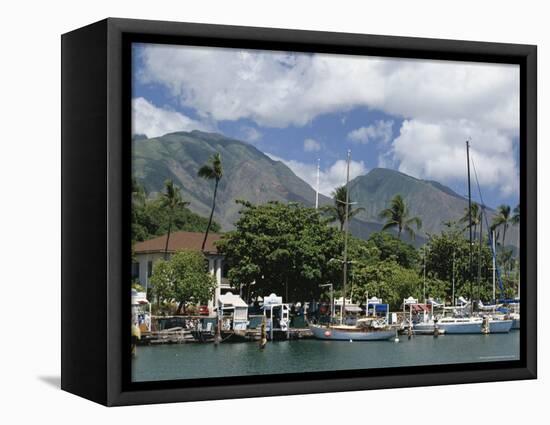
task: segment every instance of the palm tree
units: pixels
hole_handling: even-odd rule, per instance
[[[513,213],[511,220],[513,224],[519,224],[520,222],[520,208],[519,204],[514,208]]]
[[[323,210],[329,214],[330,222],[339,221],[340,225],[340,231],[343,231],[344,226],[346,218],[346,200],[347,190],[345,185],[336,188],[332,193],[334,204],[335,205],[323,207]],[[358,212],[364,211],[364,208],[352,208],[351,205],[348,209],[348,220],[355,216]],[[352,203],[351,198],[347,199],[350,204]]]
[[[477,230],[477,226],[481,224],[481,220],[482,216],[481,210],[479,204],[475,203],[471,203],[471,216],[474,238]],[[467,223],[464,229],[465,230],[469,229],[470,214],[467,206],[464,210],[464,215],[459,221],[462,223]]]
[[[179,208],[182,208],[188,205],[190,203],[183,200],[180,193],[180,189],[176,186],[174,184],[172,180],[169,179],[165,181],[165,186],[166,192],[163,192],[161,196],[161,202],[162,206],[168,210],[168,228],[165,247],[164,258],[166,261],[168,253],[168,246],[171,233],[171,229],[175,211]]]
[[[132,203],[136,205],[142,206],[146,201],[147,197],[147,195],[143,186],[134,178],[132,178],[131,190],[132,194]]]
[[[382,230],[385,230],[397,227],[398,233],[398,239],[400,239],[402,231],[405,230],[413,240],[415,237],[415,232],[412,227],[413,223],[419,231],[423,223],[419,217],[409,217],[409,211],[407,206],[401,195],[397,194],[390,202],[390,207],[380,212],[379,217],[386,220]]]
[[[506,231],[509,225],[512,220],[510,213],[511,213],[511,209],[509,205],[501,204],[497,209],[497,213],[494,217],[492,223],[492,229],[496,229],[498,227],[502,226],[503,230],[502,242],[502,246],[505,246],[505,241]]]
[[[201,249],[204,251],[206,242],[211,225],[215,208],[216,199],[219,182],[223,175],[223,169],[222,165],[221,156],[219,153],[216,153],[210,157],[209,162],[201,167],[198,172],[198,176],[199,176],[208,180],[214,180],[215,182],[213,197],[212,207],[209,219]]]

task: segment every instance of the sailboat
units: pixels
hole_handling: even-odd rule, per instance
[[[332,324],[333,317],[328,325],[309,324],[309,328],[316,339],[342,341],[362,341],[387,340],[395,336],[395,332],[383,321],[374,317],[369,317],[358,319],[355,325],[348,325],[344,324],[344,319],[346,308],[347,264],[348,266],[347,253],[349,230],[348,216],[349,214],[349,171],[351,156],[351,151],[348,150],[347,159],[347,167],[346,190],[344,243],[343,264],[343,289],[342,304],[340,312],[340,324]]]
[[[485,305],[478,299],[478,312],[484,320],[484,325],[482,329],[482,333],[507,333],[511,330],[514,323],[513,319],[498,311],[501,306],[497,305],[496,288],[496,279],[498,274],[501,296],[503,291],[502,282],[498,270],[496,260],[496,244],[495,231],[488,230],[489,240],[492,256],[492,291],[493,305]],[[486,214],[484,214],[484,204],[481,190],[475,166],[472,158],[472,163],[477,186],[482,207],[481,211],[482,217],[481,222],[482,224],[485,217],[487,229],[490,229]],[[470,163],[469,156],[469,143],[467,140],[468,164],[468,185],[470,185],[470,180],[469,167]],[[481,260],[479,260],[478,269],[478,274],[481,266]],[[471,194],[469,189],[470,203],[471,201]],[[480,248],[481,246],[481,234],[480,236]],[[470,218],[470,229],[471,227],[471,216]]]

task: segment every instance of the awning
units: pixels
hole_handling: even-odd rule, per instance
[[[219,304],[221,304],[221,307],[226,308],[240,307],[244,308],[248,308],[248,306],[240,296],[232,294],[233,293],[229,292],[227,293],[219,296],[218,301]]]
[[[345,309],[347,312],[358,313],[362,312],[362,309],[360,307],[352,305],[350,306],[346,305]]]
[[[414,304],[409,307],[411,308],[413,312],[417,313],[418,312],[429,312],[431,309],[429,305],[425,304]]]

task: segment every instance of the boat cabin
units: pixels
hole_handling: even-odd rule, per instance
[[[132,324],[138,327],[141,333],[147,332],[151,332],[151,305],[147,299],[145,292],[139,292],[133,288],[131,291],[131,304]]]
[[[243,331],[247,329],[249,321],[248,320],[248,306],[239,295],[235,295],[229,292],[218,296],[217,305],[218,318],[222,321],[222,326],[224,330]]]
[[[262,308],[266,325],[266,329],[269,339],[288,339],[290,328],[290,305],[282,302],[282,298],[273,293],[266,297],[263,298],[263,304]]]
[[[365,312],[367,317],[371,317],[384,318],[389,324],[389,304],[383,303],[383,300],[374,296],[374,297],[366,300],[366,305]]]
[[[434,303],[419,303],[419,300],[412,297],[403,300],[403,313],[405,318],[408,316],[409,323],[414,324],[420,323],[427,322],[433,319],[433,313]]]
[[[351,299],[345,298],[345,305],[344,324],[355,325],[357,320],[363,312],[360,306],[354,303],[353,303]],[[344,299],[341,297],[334,300],[334,304],[335,316],[337,317],[341,315],[342,308]]]

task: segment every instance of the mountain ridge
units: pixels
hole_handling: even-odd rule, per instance
[[[197,176],[198,169],[216,152],[221,153],[225,176],[220,181],[214,218],[225,231],[234,229],[234,223],[238,220],[240,207],[234,200],[241,199],[256,203],[264,203],[271,200],[285,202],[298,202],[310,207],[314,205],[315,190],[281,161],[274,160],[251,144],[216,133],[210,133],[194,130],[190,132],[175,132],[151,139],[137,138],[133,140],[133,173],[152,197],[162,191],[165,179],[172,179],[182,190],[183,197],[190,202],[189,208],[196,213],[206,216],[210,213],[213,183]],[[437,181],[419,179],[396,170],[384,168],[374,168],[364,175],[359,176],[350,181],[350,197],[366,210],[358,213],[350,225],[352,233],[359,237],[366,238],[374,231],[382,230],[383,222],[378,216],[396,194],[401,194],[409,206],[411,216],[417,215],[422,218],[423,225],[414,244],[419,245],[430,233],[438,233],[444,228],[443,221],[458,220],[464,215],[468,200]],[[333,200],[319,193],[320,206],[332,204]],[[507,233],[511,241],[516,239],[517,232],[512,225]],[[492,216],[495,210],[487,209]]]

